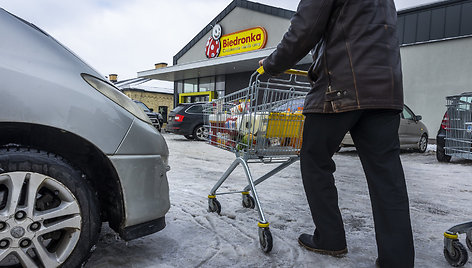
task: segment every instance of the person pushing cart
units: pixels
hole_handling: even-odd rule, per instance
[[[314,233],[300,235],[298,241],[304,248],[318,253],[340,256],[348,252],[342,218],[338,205],[337,190],[334,181],[335,162],[331,159],[348,130],[355,143],[367,180],[372,206],[378,252],[377,267],[414,267],[414,248],[409,209],[409,203],[403,170],[399,155],[398,129],[403,102],[402,73],[398,38],[396,29],[397,14],[393,0],[375,1],[331,0],[301,0],[288,30],[274,52],[260,63],[267,74],[276,75],[293,66],[311,50],[314,61],[307,74],[311,82],[311,89],[305,100],[303,112],[305,118],[300,156],[303,183],[315,226]]]

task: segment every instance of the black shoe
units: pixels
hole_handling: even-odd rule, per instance
[[[322,249],[317,247],[314,242],[313,239],[313,235],[306,234],[302,234],[298,239],[299,244],[309,250],[320,254],[329,255],[336,257],[341,257],[348,252],[347,247],[342,249],[336,250]]]
[[[380,268],[380,263],[378,257],[375,262],[375,266],[376,268]]]

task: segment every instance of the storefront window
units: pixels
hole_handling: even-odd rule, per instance
[[[217,98],[221,98],[225,96],[225,76],[223,75],[220,75],[216,76],[216,83],[215,87],[217,94]]]
[[[199,79],[199,92],[209,91],[213,91],[215,88],[215,77],[203,77]]]
[[[184,93],[186,93],[197,92],[198,80],[196,79],[187,79],[189,80],[184,80]]]
[[[225,78],[224,74],[218,76],[204,77],[177,81],[176,85],[179,96],[179,102],[185,103],[202,102],[206,102],[210,101],[210,95],[212,100],[218,96],[224,96]],[[201,94],[183,94],[186,93],[195,93],[197,92],[201,92]],[[184,96],[189,95],[191,96]]]

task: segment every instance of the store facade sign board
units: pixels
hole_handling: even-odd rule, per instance
[[[262,27],[256,27],[232,33],[225,35],[221,35],[222,31],[222,27],[218,24],[213,27],[212,35],[210,36],[206,45],[205,51],[207,58],[213,58],[236,54],[246,52],[252,51],[264,48],[267,42],[267,34],[266,30]]]

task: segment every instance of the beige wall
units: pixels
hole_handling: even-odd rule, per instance
[[[472,65],[472,37],[463,38],[402,47],[401,50],[403,74],[404,94],[405,103],[417,114],[422,115],[423,121],[428,128],[430,140],[435,138],[446,109],[446,96],[472,91],[472,75],[470,75],[470,69]]]
[[[223,35],[259,26],[265,28],[267,32],[267,42],[265,48],[275,47],[279,43],[290,24],[290,20],[288,19],[259,12],[239,7],[235,7],[222,21],[218,22],[222,27],[223,31]],[[205,48],[207,41],[210,36],[210,32],[209,32],[178,60],[178,64],[186,63],[204,60],[207,60],[205,53]]]
[[[124,90],[123,92],[129,97],[132,99],[141,101],[141,102],[145,103],[148,107],[153,109],[154,111],[158,112],[159,110],[158,111],[159,106],[167,106],[168,108],[168,114],[174,107],[174,98],[172,94],[166,94],[155,92],[144,91]]]

